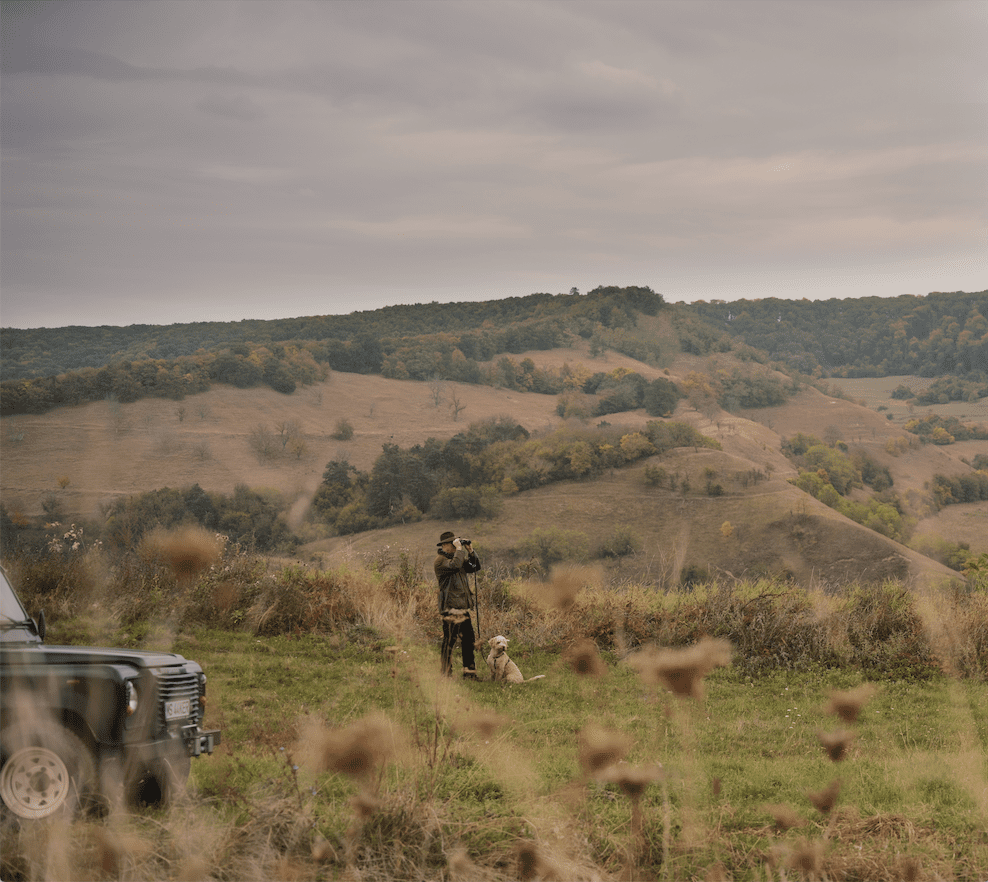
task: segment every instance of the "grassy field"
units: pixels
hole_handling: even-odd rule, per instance
[[[92,609],[101,609],[108,641],[176,650],[200,662],[210,676],[206,724],[223,729],[223,743],[214,755],[195,760],[188,793],[169,809],[84,820],[63,831],[34,826],[3,832],[3,879],[322,880],[688,879],[983,880],[988,876],[988,683],[984,678],[988,608],[983,590],[916,597],[891,583],[827,593],[767,582],[716,585],[676,594],[594,588],[591,572],[559,572],[546,582],[483,581],[483,634],[507,633],[512,657],[533,682],[513,687],[440,678],[433,587],[405,567],[319,572],[293,567],[271,575],[247,560],[232,563],[183,593],[165,590],[140,622],[125,621],[133,602],[114,594],[52,603],[50,642],[94,640]],[[228,595],[232,578],[240,585],[238,599]]]
[[[444,878],[454,854],[496,877],[513,878],[526,847],[535,855],[534,878],[707,878],[712,870],[733,879],[779,878],[786,868],[796,877],[882,879],[913,878],[976,879],[988,875],[988,760],[988,684],[968,681],[884,682],[853,725],[825,711],[830,692],[860,686],[861,675],[836,671],[778,672],[754,678],[723,668],[707,677],[705,700],[682,699],[648,686],[628,663],[609,657],[602,678],[581,677],[557,656],[520,647],[513,655],[526,674],[545,673],[547,678],[517,687],[439,680],[435,650],[412,646],[393,654],[384,646],[353,647],[316,637],[265,641],[206,631],[179,648],[201,659],[208,668],[227,747],[221,755],[196,764],[193,781],[200,800],[218,800],[212,822],[250,823],[241,812],[255,800],[259,778],[288,797],[298,781],[299,811],[311,821],[311,834],[330,843],[337,871],[348,865],[366,878]],[[384,712],[381,752],[394,760],[369,784],[323,770],[325,742],[375,712]],[[593,737],[593,726],[604,727],[597,746],[627,743],[623,762],[596,777],[581,756],[581,742]],[[837,731],[851,732],[846,756],[838,763],[829,759],[819,736]],[[836,780],[841,786],[834,809],[822,813],[810,800]],[[353,805],[368,786],[374,807],[365,819]],[[639,779],[643,788],[637,811],[628,795]],[[388,830],[403,844],[387,843]]]

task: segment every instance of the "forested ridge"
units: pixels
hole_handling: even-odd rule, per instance
[[[976,292],[932,293],[926,296],[873,297],[820,301],[775,299],[698,302],[678,307],[683,313],[768,355],[770,359],[787,364],[807,375],[862,377],[913,374],[924,377],[988,373],[988,291]]]
[[[162,326],[146,325],[23,329],[0,328],[3,380],[53,376],[85,367],[100,367],[121,361],[175,359],[202,351],[217,351],[236,343],[311,342],[345,343],[413,337],[445,331],[459,334],[500,328],[513,336],[526,336],[523,326],[511,333],[512,327],[552,320],[611,325],[614,311],[637,310],[654,314],[663,300],[648,288],[601,287],[583,296],[576,292],[554,295],[544,293],[479,302],[398,305],[344,315],[328,315],[270,320],[244,320],[237,322],[195,322]]]
[[[347,315],[148,326],[0,330],[1,375],[0,414],[41,413],[59,406],[109,398],[125,402],[153,396],[179,399],[206,390],[214,381],[244,388],[265,384],[286,394],[326,376],[329,370],[380,374],[394,379],[441,379],[558,393],[562,379],[504,357],[491,366],[497,355],[563,347],[578,339],[590,340],[592,349],[611,348],[646,362],[658,363],[663,351],[639,318],[668,312],[682,350],[699,354],[733,351],[748,361],[772,362],[794,376],[827,377],[911,374],[943,378],[935,394],[955,399],[988,396],[988,292],[815,301],[762,300],[718,301],[669,305],[649,287],[599,287],[588,293],[540,294],[474,303],[403,305]]]

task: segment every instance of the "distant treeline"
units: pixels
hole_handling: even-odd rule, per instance
[[[0,329],[3,381],[0,385],[0,414],[41,413],[54,407],[110,398],[125,402],[152,396],[179,398],[206,390],[213,381],[247,387],[265,384],[285,393],[325,376],[329,370],[378,374],[391,378],[491,384],[553,394],[567,389],[564,377],[536,368],[529,358],[517,366],[507,355],[566,346],[576,339],[589,340],[592,353],[608,348],[656,365],[664,354],[640,317],[656,315],[665,306],[662,296],[647,287],[606,286],[584,294],[538,294],[477,303],[402,305],[343,316],[118,328]],[[908,374],[939,378],[934,387],[916,396],[920,403],[978,399],[988,390],[988,292],[818,301],[755,300],[702,302],[668,308],[679,349],[701,355],[730,351],[743,361],[774,364],[794,376],[878,376]],[[779,394],[746,396],[753,383],[746,377],[734,391],[714,390],[729,409],[778,402]],[[720,387],[735,385],[729,376],[719,378]],[[912,391],[903,386],[895,392],[900,397]]]
[[[357,372],[380,372],[383,353],[380,344],[444,332],[463,338],[462,348],[466,357],[481,360],[499,352],[519,352],[529,349],[550,348],[560,320],[588,338],[597,324],[610,328],[634,323],[637,312],[654,315],[663,304],[663,297],[646,287],[606,286],[581,296],[574,288],[569,294],[540,293],[475,303],[397,305],[343,316],[330,315],[271,320],[245,320],[238,322],[199,322],[161,326],[147,325],[24,329],[0,328],[1,380],[48,377],[88,367],[97,368],[124,361],[173,360],[203,352],[218,352],[235,344],[322,343],[332,368]]]
[[[700,302],[678,306],[685,327],[680,336],[688,338],[691,350],[706,353],[740,342],[767,353],[769,358],[809,375],[861,377],[913,374],[924,377],[980,375],[988,378],[988,291],[976,292],[932,293],[926,296],[872,297],[816,301],[775,299]],[[697,320],[690,326],[687,317]]]
[[[476,304],[401,306],[347,316],[272,321],[120,328],[68,328],[31,331],[2,329],[4,383],[0,384],[0,414],[43,413],[55,407],[110,398],[125,402],[147,397],[182,398],[220,382],[246,388],[265,384],[285,394],[325,376],[329,369],[407,379],[441,379],[496,384],[547,392],[559,391],[530,369],[519,378],[508,360],[487,371],[480,366],[498,354],[564,347],[573,337],[604,337],[612,348],[633,348],[637,357],[657,356],[658,348],[632,333],[641,314],[655,315],[663,305],[662,296],[644,287],[601,287],[586,295],[537,295]],[[159,356],[183,350],[167,359]]]

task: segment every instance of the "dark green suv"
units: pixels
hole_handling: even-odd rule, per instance
[[[173,653],[104,648],[44,645],[44,613],[35,621],[26,612],[4,572],[0,568],[0,798],[3,810],[24,819],[36,819],[124,799],[158,803],[168,799],[174,787],[183,785],[190,771],[190,758],[211,752],[220,742],[220,731],[202,729],[207,678],[198,664]]]

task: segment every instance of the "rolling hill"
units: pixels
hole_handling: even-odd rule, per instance
[[[698,410],[683,400],[672,416],[720,442],[722,450],[682,448],[594,478],[546,486],[507,497],[499,516],[459,526],[472,532],[489,565],[520,572],[523,540],[535,530],[552,528],[582,535],[591,549],[619,529],[635,537],[635,552],[600,562],[611,580],[672,585],[685,567],[750,576],[787,574],[803,582],[829,583],[897,577],[914,582],[956,575],[945,567],[838,514],[788,482],[797,472],[780,451],[782,440],[798,432],[841,437],[850,449],[862,448],[891,472],[897,493],[922,492],[933,473],[964,474],[984,442],[914,446],[895,456],[885,449],[888,441],[905,435],[901,422],[860,403],[805,387],[783,405],[730,412],[708,406]],[[557,396],[452,382],[437,390],[434,383],[336,371],[327,378],[286,396],[269,388],[239,389],[221,384],[181,402],[150,398],[128,403],[105,401],[2,419],[0,491],[7,511],[34,517],[53,499],[68,517],[98,517],[102,506],[115,498],[157,488],[199,485],[207,491],[230,493],[238,483],[277,492],[287,503],[292,526],[301,528],[327,461],[344,457],[362,471],[370,468],[386,442],[408,447],[432,437],[448,439],[473,422],[507,415],[534,434],[549,432],[564,422],[556,412]],[[423,566],[430,564],[436,533],[446,525],[427,519],[344,537],[310,539],[297,554],[327,565],[352,555],[372,556],[406,550]],[[608,350],[592,356],[589,343],[524,353],[540,367],[584,366],[591,372],[627,368],[650,380],[662,376],[681,384],[695,371],[731,370],[740,364],[732,353],[703,356],[680,353],[660,368]],[[949,507],[920,521],[917,531],[968,542],[975,553],[987,550],[984,502]],[[274,437],[291,423],[305,444],[258,457],[255,441],[262,430]],[[643,476],[649,464],[690,479],[689,493],[647,484]],[[607,415],[607,421],[634,431],[653,419],[643,410]],[[351,441],[333,439],[335,425],[345,418],[355,430]],[[722,486],[721,496],[703,493],[704,484],[714,480]],[[463,407],[458,416],[447,404],[454,393]]]

